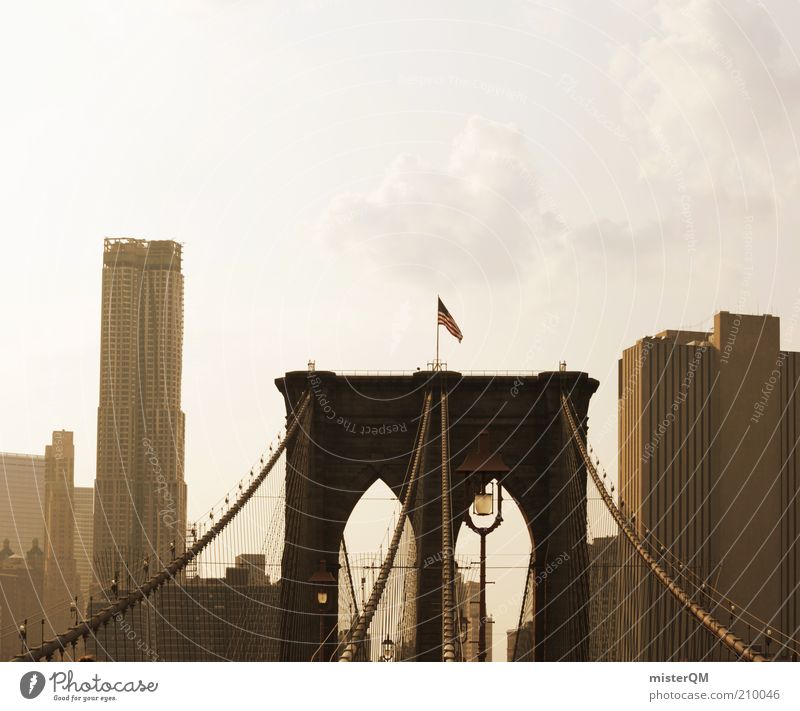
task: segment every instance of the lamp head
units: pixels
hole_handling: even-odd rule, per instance
[[[319,606],[323,607],[327,604],[329,595],[328,588],[332,585],[336,584],[336,580],[333,576],[327,569],[325,559],[320,559],[318,568],[311,576],[308,582],[314,586],[316,599]]]
[[[468,454],[456,471],[463,476],[467,487],[468,495],[473,497],[473,512],[479,516],[488,516],[494,514],[494,500],[493,489],[487,492],[487,487],[493,479],[500,483],[510,469],[503,460],[500,452],[491,452],[489,444],[489,431],[485,429],[479,434],[477,450]]]
[[[489,444],[489,430],[483,429],[478,437],[478,449],[469,453],[455,472],[471,478],[475,475],[483,475],[486,481],[493,479],[501,480],[510,470],[503,460],[499,451],[491,452]]]
[[[390,661],[394,657],[395,645],[394,641],[389,638],[388,633],[386,637],[382,643],[382,656],[385,661]]]

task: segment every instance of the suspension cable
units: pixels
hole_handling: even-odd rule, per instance
[[[441,478],[442,542],[442,631],[443,639],[442,654],[444,662],[455,662],[455,647],[454,642],[455,634],[453,576],[453,554],[451,508],[450,502],[449,424],[448,397],[443,380],[442,382],[441,399]]]

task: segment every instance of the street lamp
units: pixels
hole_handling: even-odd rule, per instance
[[[463,475],[467,493],[472,497],[472,511],[478,517],[495,516],[495,520],[488,526],[477,526],[468,512],[465,518],[466,525],[480,537],[480,577],[478,662],[486,662],[486,635],[487,613],[486,606],[486,537],[502,524],[502,480],[510,470],[503,460],[499,452],[490,452],[488,430],[483,430],[478,436],[478,449],[468,454],[461,466],[457,469],[457,473]],[[494,481],[497,485],[497,511],[495,515],[494,507]]]
[[[21,644],[21,653],[25,653],[27,644],[27,618],[19,626],[18,630]]]
[[[328,588],[332,585],[336,583],[336,580],[326,567],[326,561],[322,558],[319,562],[319,568],[311,576],[308,581],[314,588],[315,598],[318,606],[319,620],[319,647],[317,651],[319,654],[319,661],[324,661],[324,656],[322,650],[325,640],[325,618],[324,614],[327,606],[329,597]]]
[[[395,643],[389,638],[388,633],[386,637],[382,643],[382,657],[385,662],[389,662],[393,659],[395,650]]]

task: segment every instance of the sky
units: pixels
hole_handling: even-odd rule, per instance
[[[103,237],[173,239],[184,243],[185,319],[183,394],[190,517],[206,510],[218,497],[219,480],[236,482],[283,424],[283,405],[273,379],[314,359],[319,370],[416,369],[434,356],[435,297],[439,293],[465,334],[461,344],[443,335],[442,356],[454,370],[556,370],[559,360],[600,380],[590,411],[590,438],[609,472],[616,472],[616,362],[624,348],[665,328],[708,328],[717,310],[780,315],[783,347],[800,350],[798,143],[800,100],[800,4],[786,0],[628,0],[488,3],[457,0],[396,3],[337,0],[142,2],[25,2],[0,10],[3,110],[0,114],[0,304],[2,319],[0,450],[41,454],[54,428],[75,431],[77,485],[90,485],[94,477],[99,367],[100,290]]]

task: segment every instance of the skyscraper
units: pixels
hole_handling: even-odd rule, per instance
[[[49,610],[62,603],[65,607],[74,596],[78,594],[74,553],[74,534],[75,524],[73,502],[74,474],[74,456],[73,433],[62,430],[52,433],[52,443],[45,448],[45,506],[44,517],[45,525],[44,548],[44,591],[45,608]]]
[[[150,241],[131,239],[105,239],[103,257],[100,392],[98,414],[97,459],[94,517],[94,557],[100,579],[119,574],[122,587],[129,575],[138,575],[144,558],[168,560],[171,542],[178,551],[182,548],[186,521],[186,489],[184,481],[184,414],[181,410],[181,385],[183,325],[183,276],[181,270],[181,245],[172,241]]]
[[[712,611],[746,641],[767,651],[767,624],[794,635],[800,623],[800,598],[797,591],[800,550],[798,543],[800,463],[796,453],[800,438],[800,354],[781,351],[778,317],[717,313],[712,332],[667,331],[642,339],[624,352],[619,364],[619,451],[620,507],[634,519],[641,535],[652,536],[683,561],[694,578],[719,591],[737,604]],[[633,563],[625,568],[620,598],[621,659],[667,660],[677,647],[667,630],[667,616],[673,617],[666,596],[650,608],[644,601],[654,597],[653,582]],[[686,627],[677,659],[703,655],[708,636],[696,637]],[[735,609],[743,607],[765,622],[762,628],[736,621]],[[688,619],[681,615],[680,622],[688,626]]]

